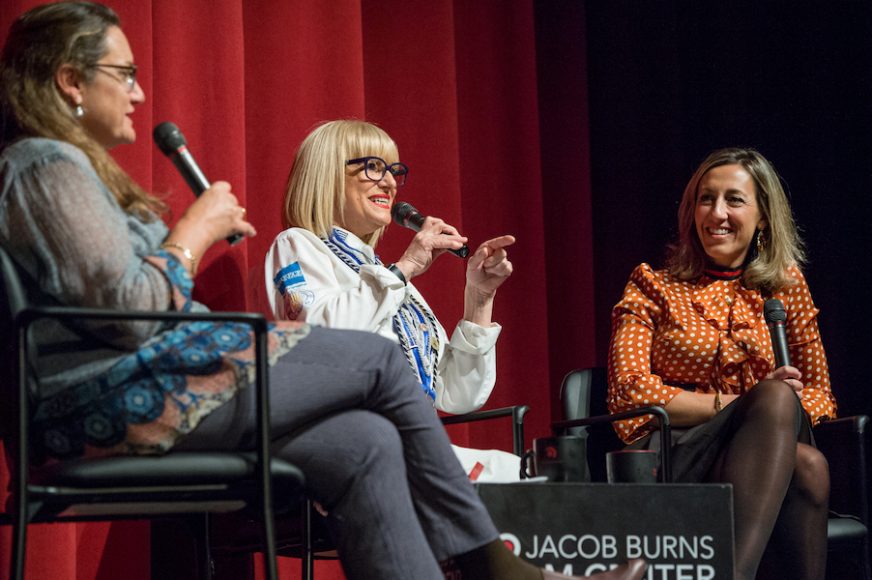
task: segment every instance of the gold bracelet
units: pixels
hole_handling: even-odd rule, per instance
[[[177,243],[166,242],[161,244],[160,248],[171,248],[179,250],[186,259],[189,260],[191,267],[191,272],[192,274],[196,273],[196,266],[199,259],[192,253],[190,249]]]
[[[715,414],[719,413],[723,407],[720,390],[716,390],[715,393],[714,404]]]

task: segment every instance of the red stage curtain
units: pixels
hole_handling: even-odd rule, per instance
[[[138,143],[113,151],[122,164],[142,185],[166,196],[173,222],[191,201],[191,192],[151,142],[151,127],[164,120],[174,121],[186,135],[191,150],[210,180],[229,180],[259,235],[233,248],[218,243],[205,257],[197,282],[196,297],[216,309],[264,309],[262,256],[280,229],[283,190],[296,146],[317,122],[339,118],[362,118],[378,123],[394,137],[411,172],[401,195],[427,214],[438,215],[469,236],[471,245],[508,232],[519,238],[510,252],[516,273],[499,292],[494,318],[505,327],[498,347],[499,381],[488,407],[529,403],[528,437],[543,436],[558,412],[554,406],[556,383],[569,368],[592,364],[595,343],[589,326],[593,293],[585,77],[583,8],[574,2],[414,0],[287,0],[109,0],[120,15],[141,72],[139,79],[148,99],[134,114]],[[148,526],[139,522],[69,526],[34,527],[29,553],[30,579],[148,578]],[[449,329],[462,313],[463,262],[446,254],[416,283]],[[509,430],[477,425],[451,430],[457,443],[510,449]],[[400,255],[412,233],[392,226],[378,249],[386,262]],[[15,15],[40,2],[5,0],[0,22],[2,38]],[[6,578],[8,530],[3,530],[0,579]],[[318,577],[341,576],[334,564]],[[283,569],[296,574],[297,562],[284,562]]]

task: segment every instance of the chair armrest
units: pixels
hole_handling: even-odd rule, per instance
[[[842,437],[848,437],[852,439],[859,437],[864,437],[869,423],[869,417],[865,415],[858,415],[823,421],[814,427],[814,432],[815,438],[829,441],[833,438]]]
[[[524,422],[525,416],[529,410],[529,406],[525,405],[512,406],[482,411],[477,411],[465,414],[445,416],[440,418],[444,425],[466,423],[512,416],[513,453],[519,456],[523,454],[524,436]]]
[[[649,406],[609,415],[601,415],[583,418],[560,421],[552,423],[552,431],[556,433],[565,432],[568,428],[590,425],[602,424],[645,415],[653,415],[657,419],[662,440],[660,454],[662,480],[667,483],[671,481],[671,465],[670,461],[671,441],[671,426],[668,414],[661,406]]]
[[[868,478],[867,447],[866,441],[869,417],[865,415],[858,415],[822,422],[813,429],[815,442],[818,448],[825,456],[829,464],[831,485],[830,508],[839,513],[857,514],[865,524],[869,524]]]
[[[128,311],[105,309],[68,307],[64,306],[43,306],[41,307],[28,307],[20,311],[16,317],[16,325],[27,326],[39,319],[48,318],[60,320],[86,319],[101,320],[163,320],[173,322],[194,321],[237,322],[250,324],[256,332],[264,332],[267,328],[267,323],[265,317],[259,313],[239,312],[190,312],[168,311]]]

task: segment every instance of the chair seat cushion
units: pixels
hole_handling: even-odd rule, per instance
[[[828,520],[828,542],[832,548],[835,543],[839,547],[848,544],[855,544],[862,545],[863,541],[867,534],[867,527],[858,519],[851,516],[831,516]]]
[[[257,464],[255,453],[202,452],[172,452],[162,456],[127,456],[88,458],[65,461],[41,468],[34,468],[31,473],[31,482],[35,484],[70,487],[93,488],[127,485],[192,485],[216,482],[232,482],[250,478],[254,475]],[[279,459],[272,459],[271,469],[275,483],[301,485],[304,480],[302,472],[297,467]]]

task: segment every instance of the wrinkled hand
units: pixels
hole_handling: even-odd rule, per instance
[[[461,235],[457,229],[440,219],[431,216],[426,219],[419,232],[415,235],[410,244],[400,259],[395,264],[404,274],[407,280],[424,273],[441,254],[450,249],[458,250],[467,242],[467,238]]]
[[[505,235],[483,242],[468,260],[467,265],[467,288],[473,290],[482,295],[492,296],[500,285],[510,276],[513,270],[512,264],[509,260],[506,248],[516,242],[515,238],[510,235]]]
[[[256,235],[256,230],[246,219],[245,209],[240,206],[236,197],[232,192],[230,184],[223,181],[217,181],[201,194],[191,206],[185,212],[182,219],[189,221],[208,238],[204,241],[209,245],[237,233],[250,237]]]
[[[802,378],[801,372],[796,368],[792,366],[781,366],[770,373],[764,378],[771,379],[780,380],[788,384],[795,392],[797,396],[801,396],[801,392],[804,386],[800,379]]]

